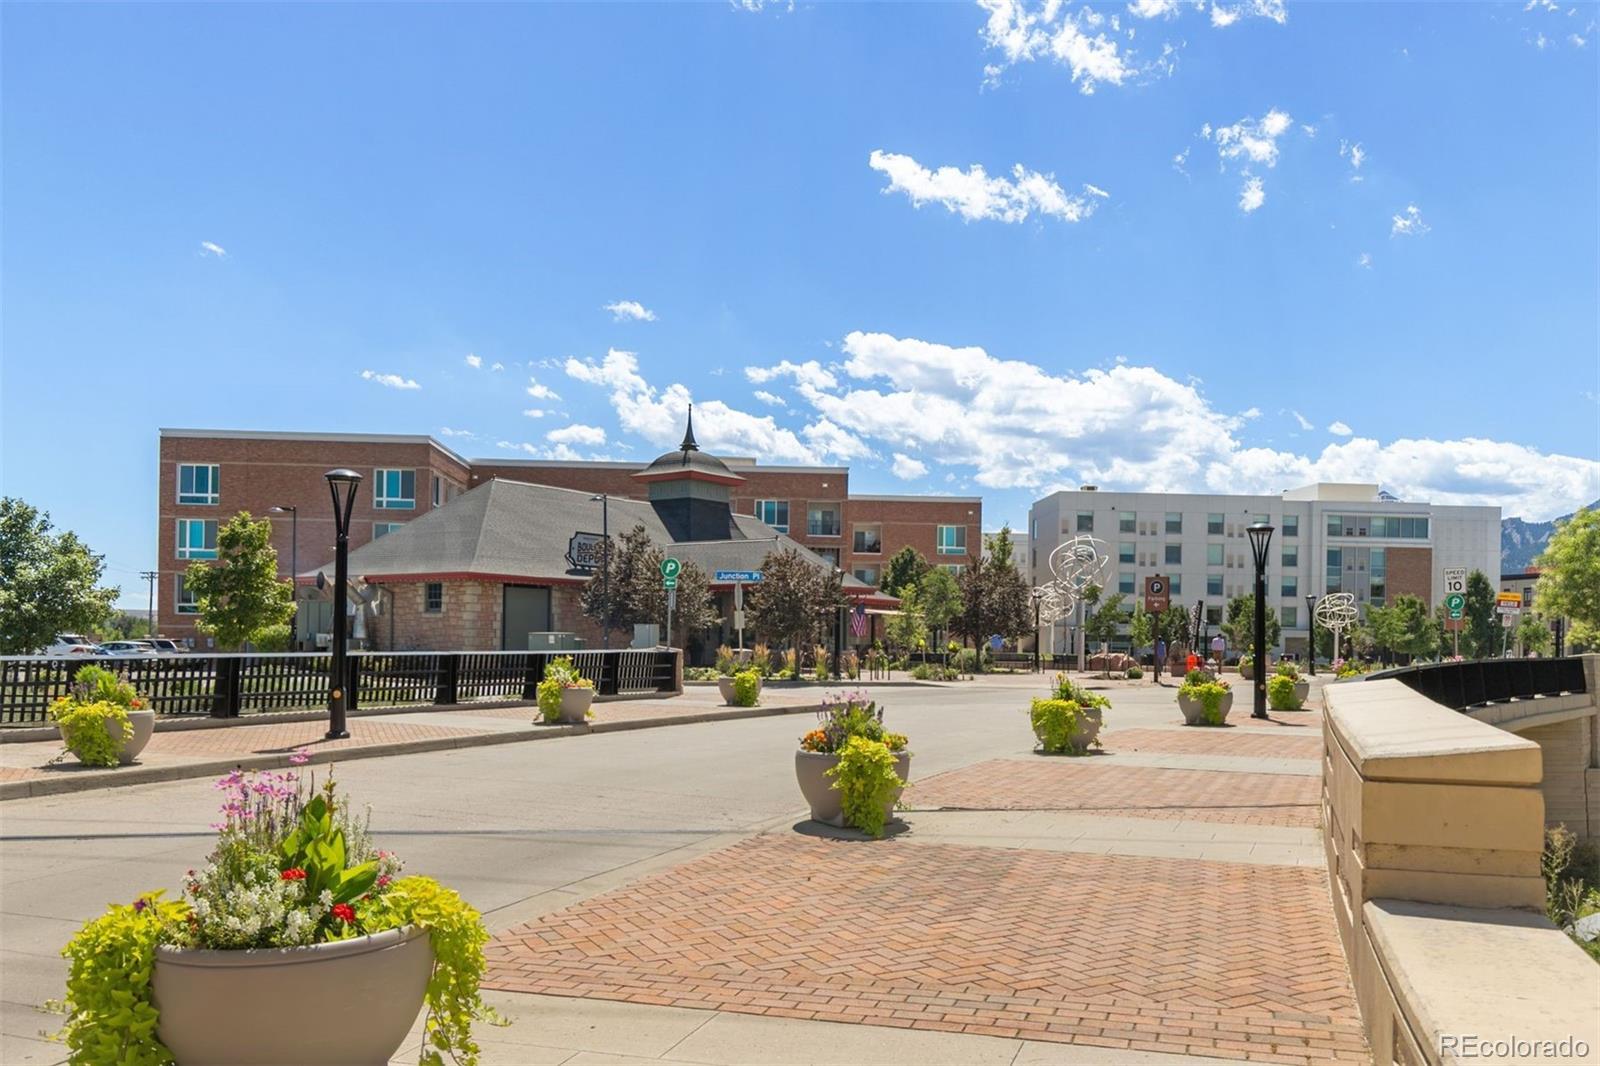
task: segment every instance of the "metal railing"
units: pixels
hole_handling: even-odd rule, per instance
[[[1435,702],[1459,711],[1488,704],[1511,700],[1587,693],[1587,684],[1583,659],[1579,657],[1555,658],[1488,659],[1416,665],[1366,674],[1364,680],[1395,679]]]
[[[49,707],[57,698],[70,694],[74,676],[87,665],[113,670],[134,687],[159,717],[231,717],[327,707],[332,657],[326,653],[283,653],[152,656],[135,658],[52,656],[0,657],[0,726],[35,725],[49,722]],[[533,701],[549,660],[569,653],[580,674],[594,683],[598,696],[642,696],[676,691],[678,649],[657,648],[555,652],[476,651],[458,652],[352,652],[347,658],[347,708],[461,704],[479,701]]]

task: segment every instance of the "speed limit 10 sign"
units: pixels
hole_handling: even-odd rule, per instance
[[[1463,567],[1453,567],[1443,569],[1444,592],[1447,597],[1451,595],[1460,594],[1464,595],[1466,591],[1467,577],[1467,569]]]
[[[1144,608],[1147,613],[1163,613],[1170,607],[1170,594],[1168,582],[1164,576],[1154,575],[1145,578],[1144,599]]]

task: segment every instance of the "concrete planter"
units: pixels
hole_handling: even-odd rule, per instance
[[[121,745],[118,755],[120,765],[128,765],[133,763],[152,737],[155,723],[155,712],[151,710],[127,710],[127,716],[132,729],[132,735],[124,740],[119,724],[109,720],[104,725],[113,742]],[[58,725],[63,744],[67,743],[65,730]]]
[[[1200,700],[1187,697],[1180,692],[1177,697],[1180,709],[1183,714],[1186,725],[1201,726],[1211,724],[1204,721],[1204,705]],[[1230,690],[1223,697],[1219,706],[1221,718],[1224,723],[1233,703],[1234,693]]]
[[[435,957],[426,931],[418,926],[347,940],[293,948],[231,951],[157,948],[152,987],[153,1000],[159,1012],[158,1035],[181,1066],[265,1066],[288,1063],[310,1066],[382,1066],[399,1049],[421,1009]]]
[[[1078,752],[1086,751],[1097,738],[1103,726],[1103,708],[1080,708],[1080,724],[1068,740],[1069,747]],[[1042,744],[1042,738],[1035,736]],[[1039,750],[1043,753],[1042,746]]]
[[[1302,709],[1309,696],[1310,683],[1308,679],[1302,678],[1295,682],[1295,697],[1298,704]]]
[[[717,684],[719,692],[725,704],[729,706],[737,706],[734,684],[734,679],[730,677],[723,677],[718,679]],[[762,683],[758,679],[756,698],[758,704]]]
[[[802,793],[809,806],[812,819],[830,826],[841,827],[846,826],[839,794],[827,772],[839,763],[839,755],[810,752],[796,751],[795,766],[797,779]],[[911,752],[904,751],[895,754],[895,771],[902,781],[909,782]],[[900,798],[901,790],[897,790],[886,806],[886,822],[893,820],[894,805]]]
[[[593,701],[595,693],[593,687],[574,687],[563,689],[558,721],[565,724],[583,724],[587,719],[587,714]]]
[[[1246,680],[1253,680],[1255,675],[1254,665],[1241,662],[1238,667],[1239,672],[1242,678]]]

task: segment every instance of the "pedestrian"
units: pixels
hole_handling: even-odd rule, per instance
[[[1167,648],[1164,637],[1158,636],[1154,648],[1154,668],[1153,672],[1154,680],[1159,684],[1162,665],[1166,658]]]
[[[1223,636],[1220,633],[1213,637],[1211,644],[1212,657],[1215,663],[1215,672],[1220,675],[1222,671],[1226,644]]]

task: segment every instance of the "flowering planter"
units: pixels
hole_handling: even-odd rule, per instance
[[[797,779],[802,793],[809,806],[812,819],[834,827],[846,826],[839,793],[834,787],[834,779],[827,776],[827,772],[837,766],[840,758],[837,754],[800,751],[796,752],[795,766]],[[896,775],[904,782],[909,782],[911,752],[903,751],[894,754]],[[894,807],[900,797],[902,790],[897,789],[885,808],[885,823],[893,820]]]
[[[1200,726],[1213,724],[1205,720],[1205,709],[1202,701],[1185,696],[1180,692],[1178,696],[1179,707],[1183,714],[1186,725],[1195,725]],[[1225,722],[1232,705],[1234,694],[1230,689],[1222,698],[1219,705],[1220,720],[1217,724]]]
[[[568,724],[580,724],[585,722],[594,697],[594,689],[590,687],[563,688],[558,721]]]
[[[734,679],[729,677],[721,677],[717,682],[719,692],[725,704],[729,706],[738,706],[735,689]],[[758,680],[756,691],[756,697],[758,703],[762,682]]]
[[[1097,738],[1103,726],[1103,707],[1080,707],[1078,725],[1068,740],[1068,745],[1074,752],[1085,752]],[[1057,754],[1043,751],[1043,738],[1036,733],[1036,739],[1040,741],[1039,754]]]
[[[124,739],[119,724],[113,720],[106,720],[105,727],[113,742],[121,746],[117,757],[121,766],[133,763],[152,737],[155,721],[155,714],[154,710],[127,710],[127,716],[132,729],[132,735]],[[67,744],[65,729],[58,726],[64,744]]]
[[[420,1011],[435,959],[427,931],[412,926],[351,939],[292,948],[227,951],[157,947],[152,986],[153,1001],[159,1013],[158,1035],[180,1066],[263,1066],[290,1063],[312,1066],[377,1066],[387,1063],[403,1042]]]

